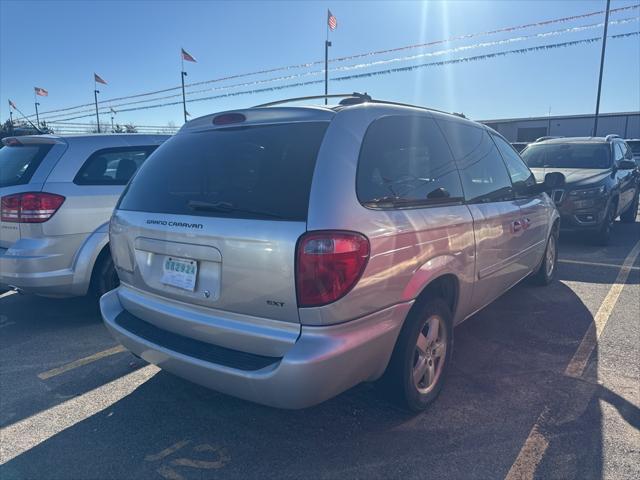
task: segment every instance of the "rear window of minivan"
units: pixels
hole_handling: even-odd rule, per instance
[[[12,145],[6,146],[0,149],[0,187],[4,187],[18,185],[27,184],[42,161],[52,147],[52,144],[27,144],[25,145]]]
[[[224,128],[198,132],[187,132],[179,134],[163,144],[143,165],[127,188],[120,201],[118,209],[158,213],[205,216],[302,221],[306,220],[312,177],[318,153],[328,122],[301,122]]]

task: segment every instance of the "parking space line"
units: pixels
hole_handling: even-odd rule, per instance
[[[626,282],[634,264],[640,254],[640,241],[638,241],[625,259],[616,278],[576,351],[565,369],[565,375],[576,377],[581,377],[586,365],[609,318]],[[535,422],[516,459],[504,480],[516,480],[533,479],[537,468],[543,458],[548,446],[548,441],[540,431],[540,426],[544,424],[548,411],[546,407]]]
[[[42,380],[46,380],[53,377],[71,370],[88,364],[109,356],[126,351],[124,347],[120,345],[108,349],[74,361],[67,364],[39,374],[37,376]]]
[[[1,294],[0,293],[0,298],[2,298],[10,296],[17,293],[18,292],[14,290],[10,290],[10,291],[5,292]]]
[[[586,367],[588,361],[619,297],[626,282],[632,267],[640,253],[640,242],[639,240],[624,261],[615,281],[601,305],[596,314],[593,321],[584,336],[579,346],[565,370],[565,375],[576,377],[580,377]]]
[[[622,265],[616,264],[596,262],[583,261],[567,259],[559,259],[558,262],[561,263],[581,265],[600,267],[614,268],[618,269],[622,267]],[[635,271],[636,270],[640,271],[640,267],[629,266],[629,270]]]
[[[156,374],[160,369],[152,364],[121,377],[95,389],[0,429],[0,465],[4,464],[16,457],[35,447],[53,436],[106,409],[130,394]]]

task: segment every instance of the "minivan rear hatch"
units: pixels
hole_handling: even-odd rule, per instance
[[[328,122],[327,115],[301,121],[243,123],[244,114],[235,117],[242,122],[215,129],[212,120],[206,128],[191,130],[187,128],[161,146],[145,163],[123,194],[111,226],[111,246],[123,283],[144,291],[192,305],[260,318],[298,323],[295,281],[295,251],[298,238],[305,232],[310,190],[316,159]]]

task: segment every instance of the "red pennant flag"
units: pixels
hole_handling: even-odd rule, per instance
[[[181,53],[182,59],[187,61],[197,63],[196,59],[182,48],[181,51]]]
[[[334,30],[337,28],[337,19],[328,9],[328,25],[329,29],[333,31]]]
[[[16,110],[17,110],[17,108],[16,104],[9,99],[8,102],[10,107]]]
[[[34,87],[35,94],[39,96],[48,96],[48,92],[46,89],[39,87]]]
[[[94,75],[94,80],[95,82],[107,85],[107,82],[98,75],[95,72]]]

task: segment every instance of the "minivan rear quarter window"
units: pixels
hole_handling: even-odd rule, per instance
[[[361,203],[368,207],[403,208],[401,207],[425,206],[462,201],[463,195],[459,175],[445,139],[433,119],[419,116],[389,116],[378,119],[370,125],[364,138],[359,160],[357,179],[357,196]]]
[[[24,145],[9,145],[0,149],[0,187],[4,187],[18,185],[27,184],[44,158],[52,147],[52,144],[28,144]]]
[[[312,177],[318,151],[328,124],[327,122],[299,122],[291,123],[218,128],[206,131],[181,133],[164,143],[142,167],[127,188],[119,204],[118,209],[170,214],[300,221],[306,221]]]

